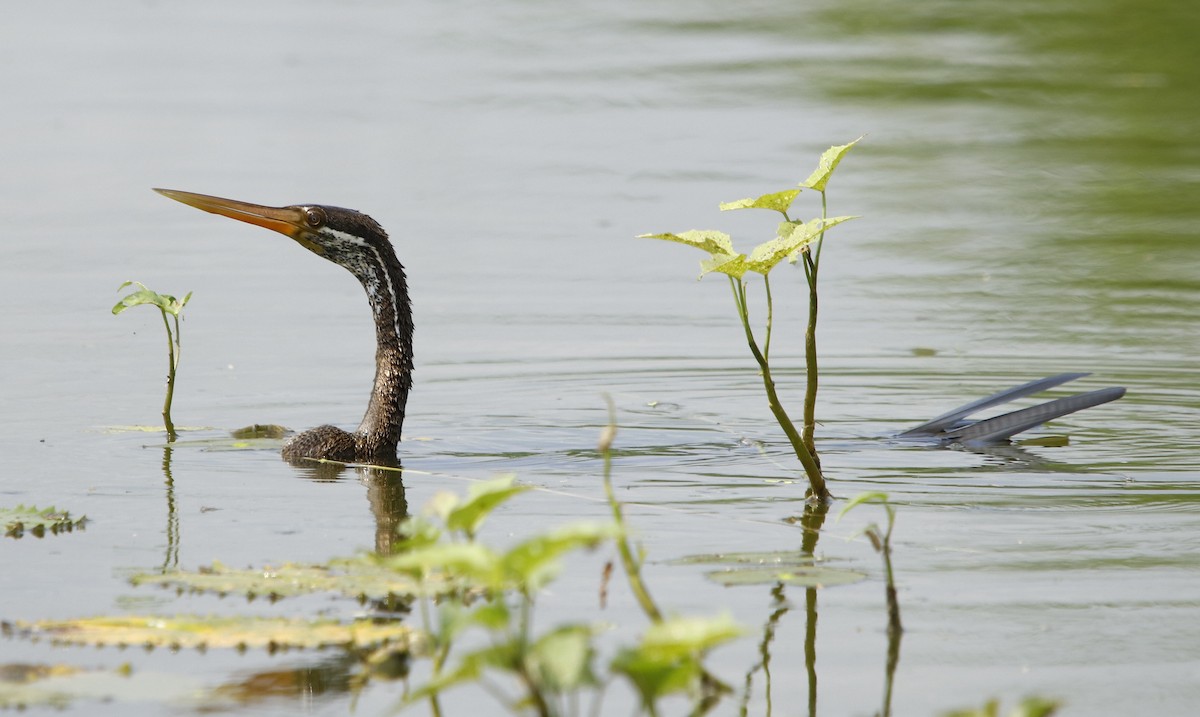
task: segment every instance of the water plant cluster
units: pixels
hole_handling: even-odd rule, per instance
[[[464,496],[448,491],[435,494],[421,514],[386,523],[389,534],[375,553],[332,559],[318,565],[294,564],[237,569],[218,563],[189,572],[169,559],[160,571],[132,576],[132,584],[275,601],[316,593],[339,595],[355,607],[342,617],[329,608],[310,616],[107,615],[66,620],[0,622],[3,634],[64,644],[248,650],[335,649],[344,654],[337,667],[353,674],[346,689],[353,691],[376,679],[411,678],[419,661],[421,679],[407,685],[400,708],[423,705],[440,717],[446,693],[465,684],[481,686],[511,712],[551,716],[602,713],[609,687],[622,681],[634,693],[643,714],[658,715],[671,700],[685,699],[690,715],[706,714],[736,690],[706,667],[707,654],[749,632],[726,615],[679,616],[657,603],[643,571],[646,553],[635,541],[612,482],[615,409],[609,401],[609,420],[596,446],[611,519],[600,522],[576,522],[535,532],[502,549],[484,538],[483,527],[494,511],[531,488],[508,477],[473,484]],[[771,714],[770,649],[778,624],[792,608],[784,591],[793,586],[804,590],[809,716],[816,717],[816,590],[865,578],[857,571],[817,564],[815,549],[832,499],[816,448],[818,278],[825,232],[854,217],[828,216],[826,189],[834,170],[859,140],[823,152],[817,169],[796,187],[722,204],[720,210],[763,209],[782,215],[774,236],[745,254],[736,251],[728,234],[713,230],[641,235],[689,245],[709,253],[700,272],[726,274],[748,347],[760,373],[769,406],[809,480],[798,549],[737,555],[691,556],[682,562],[714,565],[708,577],[723,586],[768,586],[774,607],[758,641],[760,660],[746,671],[739,707],[744,716],[757,676],[765,680],[766,714]],[[646,622],[635,641],[611,646],[605,640],[605,628],[593,618],[540,627],[535,619],[540,594],[557,578],[568,555],[601,548],[615,552],[600,581],[598,600],[605,601],[615,561]],[[774,306],[769,274],[785,259],[803,266],[809,308],[805,336],[806,389],[799,429],[780,399],[770,362]],[[862,531],[883,560],[888,621],[881,717],[891,715],[892,683],[899,660],[902,626],[891,551],[896,512],[886,494],[871,491],[848,501],[841,514],[863,505],[883,506],[887,527],[870,524]],[[171,445],[178,437],[170,412],[180,353],[179,322],[190,293],[181,300],[141,287],[121,299],[111,313],[144,304],[159,308],[167,334],[169,371],[162,415],[167,436],[163,467],[170,486]],[[66,513],[20,507],[0,511],[8,535],[56,533],[84,527]],[[0,706],[62,705],[60,694],[0,684]],[[747,277],[752,273],[762,277],[766,313],[761,333],[752,324]],[[792,219],[793,203],[804,189],[821,194],[821,215],[806,222]],[[1059,707],[1054,702],[1032,698],[1018,704],[1011,717],[1047,717]],[[77,673],[66,666],[31,671],[28,682]],[[953,713],[955,717],[998,717],[995,700],[978,709]]]
[[[779,213],[784,220],[776,226],[775,237],[759,244],[748,254],[736,252],[729,234],[713,230],[644,234],[638,236],[681,243],[709,252],[710,258],[701,262],[701,278],[713,271],[727,276],[749,349],[758,366],[771,411],[787,438],[809,481],[811,499],[825,504],[831,501],[815,443],[816,405],[819,377],[817,354],[818,283],[822,249],[827,230],[853,218],[849,216],[829,217],[826,189],[831,176],[846,154],[860,141],[861,137],[847,144],[832,147],[822,154],[817,168],[796,187],[720,204],[720,210],[762,209]],[[784,259],[802,265],[808,289],[808,315],[805,337],[806,381],[802,428],[798,430],[779,397],[770,362],[774,309],[769,273]],[[761,275],[765,294],[766,313],[761,342],[756,336],[751,322],[746,277],[751,273]],[[804,188],[818,192],[821,197],[821,215],[806,222],[793,220],[790,213],[794,202]]]

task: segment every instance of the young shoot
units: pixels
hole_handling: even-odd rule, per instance
[[[129,308],[143,304],[156,306],[161,313],[168,340],[168,371],[166,393],[162,414],[167,433],[168,443],[174,442],[178,437],[171,415],[171,410],[177,369],[179,364],[181,350],[180,339],[180,323],[182,310],[191,298],[191,291],[181,301],[171,295],[154,292],[139,282],[126,281],[118,288],[118,292],[135,283],[140,289],[125,296],[113,307],[112,312],[115,316]],[[174,329],[168,315],[173,319]]]
[[[886,596],[889,620],[888,627],[889,635],[898,636],[903,632],[891,558],[891,539],[895,518],[895,508],[890,504],[887,493],[877,492],[865,492],[856,496],[844,507],[839,515],[839,519],[856,506],[864,504],[875,504],[884,506],[887,517],[886,531],[873,522],[861,531],[868,539],[877,553],[881,555],[885,572],[886,586]]]
[[[847,152],[860,141],[861,137],[845,145],[834,146],[822,154],[818,168],[798,187],[720,204],[720,210],[763,209],[778,212],[784,218],[777,228],[775,238],[759,244],[748,255],[735,251],[730,235],[717,231],[690,231],[679,233],[642,234],[638,238],[654,238],[686,244],[708,252],[711,258],[701,262],[701,277],[714,272],[725,274],[731,286],[734,302],[751,353],[759,367],[770,409],[787,437],[808,478],[811,499],[825,504],[831,500],[815,445],[815,410],[818,382],[816,334],[818,306],[818,277],[823,240],[826,230],[855,217],[847,216],[829,217],[827,213],[826,187],[831,175]],[[779,398],[771,371],[770,351],[773,322],[773,303],[769,273],[785,258],[792,263],[802,263],[808,288],[809,306],[805,342],[805,355],[807,374],[802,430],[798,431]],[[751,325],[745,276],[751,272],[763,276],[766,307],[765,325],[761,344]],[[789,213],[794,201],[804,188],[821,193],[821,216],[805,222],[793,220]]]

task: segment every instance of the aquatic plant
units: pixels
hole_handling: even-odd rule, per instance
[[[787,437],[809,480],[810,497],[817,502],[829,502],[831,497],[826,485],[815,443],[815,407],[819,380],[817,356],[818,279],[823,241],[827,230],[854,217],[848,216],[828,217],[826,189],[830,177],[846,153],[860,141],[861,137],[847,144],[832,147],[822,154],[818,167],[798,187],[720,204],[720,210],[763,209],[778,212],[784,220],[777,228],[775,238],[759,244],[747,255],[735,251],[729,234],[711,230],[674,233],[641,234],[638,238],[655,238],[689,245],[710,253],[710,258],[701,262],[701,277],[713,272],[725,274],[728,278],[736,307],[750,351],[758,365],[770,409]],[[798,431],[779,398],[771,371],[770,352],[773,318],[773,304],[769,274],[784,258],[803,267],[808,288],[809,307],[805,338],[806,385],[802,429]],[[763,277],[766,308],[765,332],[760,345],[751,327],[746,278],[747,273],[757,273]],[[817,191],[821,196],[821,216],[806,222],[794,221],[789,214],[794,201],[803,189]]]
[[[883,505],[887,516],[887,528],[883,531],[876,523],[869,523],[861,533],[866,536],[877,553],[881,555],[885,573],[888,614],[888,631],[890,635],[899,635],[903,630],[900,617],[900,613],[891,556],[891,540],[895,519],[895,509],[889,501],[887,493],[877,492],[864,492],[851,499],[839,514],[839,519],[857,506],[865,504]]]
[[[131,307],[141,305],[152,305],[160,309],[168,341],[168,372],[166,394],[162,414],[169,442],[174,442],[178,437],[171,416],[171,411],[176,374],[179,363],[181,349],[180,340],[180,321],[182,311],[192,296],[190,291],[181,301],[171,295],[154,292],[138,281],[126,281],[117,289],[120,291],[134,284],[141,288],[125,296],[111,309],[114,316]],[[168,318],[169,314],[173,318],[174,330],[172,332],[172,323]]]
[[[1024,699],[1008,713],[1008,717],[1050,717],[1057,712],[1061,704],[1057,701],[1035,696]],[[944,717],[999,717],[999,700],[992,699],[977,709],[958,710],[946,713]]]
[[[87,520],[86,515],[74,520],[68,511],[59,511],[52,507],[42,509],[32,506],[19,505],[14,508],[0,508],[0,523],[4,528],[6,537],[18,539],[28,533],[41,539],[48,532],[53,535],[85,528]]]

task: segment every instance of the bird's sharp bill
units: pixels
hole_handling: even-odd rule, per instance
[[[177,190],[155,188],[154,191],[175,200],[204,211],[220,215],[273,230],[297,240],[301,240],[305,227],[305,218],[304,211],[297,207],[271,207],[218,197]]]

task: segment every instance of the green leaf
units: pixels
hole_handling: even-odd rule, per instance
[[[734,255],[715,255],[710,259],[701,262],[701,278],[709,273],[716,272],[729,275],[737,279],[741,279],[749,268],[746,256],[742,254]]]
[[[381,563],[391,569],[409,574],[422,580],[428,580],[439,574],[444,574],[452,578],[463,579],[476,586],[492,589],[505,589],[504,576],[500,557],[491,549],[478,543],[431,544],[406,553],[381,559]]]
[[[556,628],[536,641],[526,658],[527,670],[536,676],[541,688],[561,693],[598,683],[591,667],[594,654],[592,643],[594,629],[585,625],[564,625]]]
[[[1049,717],[1055,713],[1062,703],[1034,696],[1025,699],[1009,713],[1009,717]],[[981,708],[958,710],[946,713],[943,717],[996,717],[1000,714],[998,700],[992,699],[985,703]]]
[[[391,644],[413,648],[421,639],[411,628],[399,623],[379,623],[368,619],[344,623],[336,620],[320,619],[248,617],[124,615],[14,623],[13,630],[17,635],[48,640],[56,644],[95,645],[143,645],[148,647],[245,648],[263,647],[273,650],[281,648],[320,648],[330,646],[351,646],[363,648]]]
[[[825,219],[817,218],[806,223],[790,222],[782,222],[777,231],[778,236],[757,246],[750,255],[746,263],[746,269],[766,275],[784,258],[794,259],[807,246],[822,236],[825,230],[854,218],[850,215]]]
[[[819,167],[799,186],[813,189],[824,193],[828,180],[846,153],[855,145],[863,139],[864,135],[845,145],[831,147],[823,153],[819,161]]]
[[[692,658],[677,660],[662,660],[635,648],[625,648],[618,652],[611,664],[613,673],[625,675],[632,682],[642,698],[644,705],[654,704],[660,698],[667,695],[688,690],[697,685],[703,670],[699,662]]]
[[[725,587],[731,587],[785,584],[806,587],[830,587],[855,583],[865,579],[866,574],[848,569],[823,566],[811,566],[809,567],[779,567],[733,568],[717,571],[711,571],[705,574],[706,578]]]
[[[675,617],[651,625],[643,636],[640,647],[643,652],[666,659],[678,658],[691,655],[699,655],[720,644],[741,636],[744,630],[727,615],[717,617]]]
[[[869,491],[858,494],[843,507],[838,516],[838,520],[848,512],[857,506],[863,504],[881,504],[886,505],[888,502],[888,494],[877,491]]]
[[[57,510],[53,507],[42,509],[30,506],[19,505],[15,508],[0,508],[0,525],[4,525],[5,537],[19,539],[27,532],[38,538],[44,537],[48,531],[52,535],[85,529],[87,520],[86,515],[77,519],[72,519],[69,512]]]
[[[493,509],[514,496],[529,490],[529,486],[514,486],[515,476],[507,476],[475,484],[470,487],[466,500],[451,510],[446,517],[447,529],[460,531],[473,539],[479,527]]]
[[[735,255],[730,236],[720,231],[708,230],[690,230],[677,234],[670,233],[654,234],[646,234],[638,235],[637,238],[653,238],[680,243],[700,249],[715,256],[722,255]]]
[[[651,626],[636,647],[621,650],[611,664],[612,671],[627,677],[632,681],[647,705],[668,694],[690,690],[697,686],[704,672],[700,660],[704,652],[717,645],[740,636],[743,631],[727,616],[716,618],[672,618]]]
[[[457,589],[458,585],[445,574],[426,576],[420,581],[378,564],[373,557],[333,561],[327,565],[304,565],[287,563],[276,567],[269,566],[255,569],[231,569],[218,562],[197,571],[178,571],[136,574],[130,580],[135,586],[156,585],[199,593],[240,594],[252,598],[261,596],[274,599],[328,592],[336,592],[352,598],[383,599],[390,597],[443,594]]]
[[[721,211],[725,211],[752,208],[768,209],[783,213],[787,212],[796,197],[802,191],[799,189],[791,189],[763,195],[756,198],[747,198],[731,202],[721,203],[719,207]]]
[[[141,289],[125,296],[113,307],[112,312],[115,316],[132,307],[146,304],[155,306],[164,312],[172,315],[178,316],[193,294],[189,292],[182,302],[171,295],[157,293],[147,288],[139,282],[126,281],[119,287],[118,291],[136,283]]]
[[[583,548],[593,548],[606,540],[619,537],[624,533],[616,523],[602,523],[580,522],[563,527],[541,535],[537,535],[515,546],[506,553],[502,560],[506,574],[518,585],[522,586],[527,593],[532,593],[551,580],[558,573],[559,559],[564,553]]]

